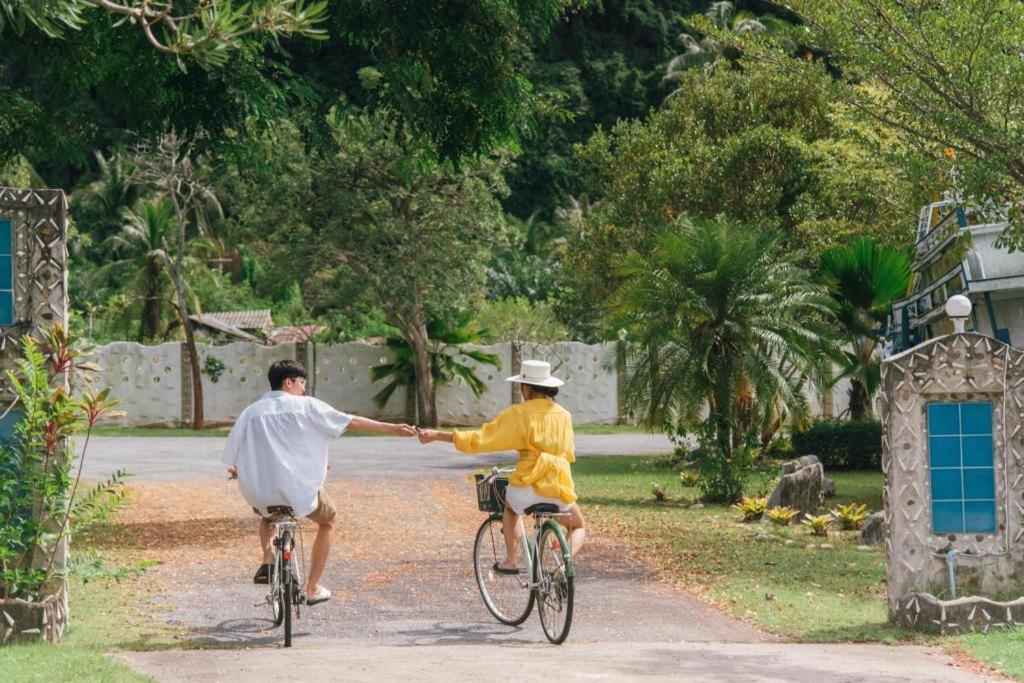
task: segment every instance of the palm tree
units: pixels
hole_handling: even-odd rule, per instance
[[[851,245],[835,247],[824,252],[821,258],[822,269],[826,283],[837,305],[837,318],[852,349],[845,353],[841,377],[850,378],[849,403],[850,418],[856,420],[864,419],[872,413],[871,400],[880,385],[880,362],[876,353],[882,326],[890,313],[892,302],[907,293],[911,276],[911,256],[905,251],[878,246],[870,237],[861,237]]]
[[[705,497],[712,500],[733,500],[742,493],[745,464],[759,431],[785,415],[794,422],[808,417],[807,383],[826,387],[836,347],[828,323],[832,303],[824,288],[814,283],[797,264],[798,254],[781,252],[778,236],[721,221],[694,223],[684,218],[658,238],[652,254],[623,258],[617,270],[621,283],[613,298],[613,322],[626,331],[629,343],[626,394],[628,405],[649,427],[664,426],[680,435],[695,429],[702,439],[701,472]]]
[[[128,314],[139,319],[139,341],[164,337],[169,329],[169,321],[176,319],[177,315],[169,316],[165,303],[174,300],[174,282],[172,266],[177,225],[172,204],[168,198],[158,198],[139,202],[132,208],[123,207],[121,211],[122,224],[119,232],[109,237],[103,244],[116,258],[93,272],[93,278],[105,278],[113,274],[120,279],[120,292],[129,295],[136,304],[127,309]],[[185,259],[191,279],[210,275],[201,258],[206,243],[198,239],[189,245],[189,253]],[[187,287],[191,307],[197,307],[197,299],[191,287]]]
[[[479,364],[500,368],[501,363],[499,355],[463,348],[468,344],[479,343],[486,334],[486,330],[474,330],[470,324],[471,311],[466,311],[457,315],[455,320],[448,324],[434,320],[427,326],[430,343],[429,355],[435,387],[440,387],[455,381],[460,381],[467,385],[477,398],[486,391],[486,385],[474,372],[472,367],[462,362],[462,357],[469,358]],[[372,398],[376,406],[383,408],[399,388],[406,387],[406,419],[417,420],[415,394],[416,371],[414,355],[408,343],[402,337],[392,337],[385,342],[395,357],[392,362],[371,368],[371,377],[374,382],[389,380],[385,387]]]
[[[676,56],[668,63],[663,80],[672,83],[680,82],[687,70],[694,68],[708,68],[724,59],[734,62],[740,57],[738,51],[731,49],[720,40],[710,35],[698,38],[684,31],[677,38],[682,43],[683,52]],[[784,35],[792,26],[783,20],[769,15],[758,16],[747,10],[736,11],[733,2],[723,0],[712,3],[705,12],[705,16],[717,30],[734,34],[740,37],[762,34]],[[680,92],[678,88],[666,97],[667,100]]]

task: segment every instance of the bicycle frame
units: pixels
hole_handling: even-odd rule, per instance
[[[527,536],[523,519],[525,515],[519,515],[518,526],[518,535],[522,551],[526,564],[526,580],[520,579],[525,587],[536,590],[540,587],[539,574],[536,570],[536,564],[534,556],[534,550],[539,545],[542,532],[545,527],[552,529],[562,543],[564,548],[568,546],[562,527],[553,517],[568,516],[568,512],[550,516],[540,524],[538,518],[534,516],[534,535],[532,539]],[[565,563],[566,576],[574,577],[574,561],[569,553],[565,553],[562,558]],[[503,515],[494,512],[490,518],[497,520],[503,520]]]

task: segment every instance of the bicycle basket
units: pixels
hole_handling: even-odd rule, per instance
[[[489,481],[485,481],[487,475],[475,474],[477,494],[477,498],[479,510],[486,512],[500,513],[504,510],[505,491],[508,485],[508,477],[498,477]]]

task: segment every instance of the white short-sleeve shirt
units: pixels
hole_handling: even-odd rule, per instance
[[[223,457],[224,464],[237,467],[239,489],[246,501],[263,516],[268,505],[283,505],[292,507],[297,516],[306,516],[316,509],[318,491],[323,487],[326,476],[328,438],[339,437],[351,421],[352,417],[313,397],[292,395],[282,391],[270,391],[242,412],[229,434]]]

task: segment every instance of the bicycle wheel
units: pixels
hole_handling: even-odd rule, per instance
[[[272,574],[270,585],[270,592],[269,601],[272,612],[274,626],[277,627],[282,624],[284,617],[282,571],[282,567],[283,559],[279,550],[276,556],[276,561],[271,570]]]
[[[284,622],[284,647],[291,647],[292,643],[292,618],[293,596],[293,582],[291,561],[282,559],[282,585]],[[285,551],[291,551],[291,536],[290,532],[286,531],[281,535],[281,552],[283,557]]]
[[[571,572],[567,571],[566,559],[569,555],[569,548],[562,534],[557,532],[552,526],[553,522],[547,522],[542,530],[540,543],[538,565],[538,609],[541,622],[545,635],[553,644],[561,644],[568,635],[572,621],[574,590],[574,578]]]
[[[474,567],[477,584],[486,607],[499,622],[509,625],[517,625],[526,620],[532,610],[535,596],[529,586],[525,571],[517,575],[501,574],[493,570],[493,565],[504,558],[504,540],[501,532],[502,524],[502,517],[491,517],[482,524],[476,536],[474,551]]]

